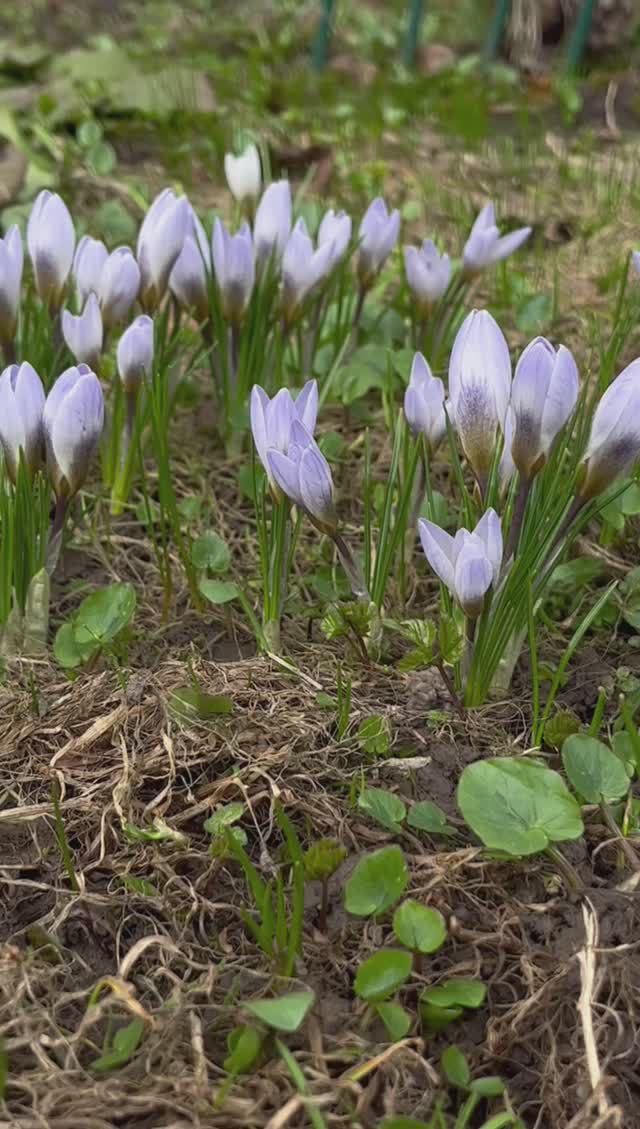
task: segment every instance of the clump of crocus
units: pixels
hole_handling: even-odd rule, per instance
[[[19,365],[12,365],[5,369],[0,378],[0,439],[6,470],[12,482],[16,482],[21,450],[29,473],[32,477],[42,464],[44,449],[43,415],[45,396],[40,378],[28,361]]]
[[[95,293],[91,292],[88,297],[84,308],[81,314],[76,316],[71,314],[67,309],[63,311],[61,320],[63,337],[67,346],[73,355],[77,363],[85,363],[92,368],[98,368],[103,342],[103,324],[98,299]]]
[[[27,244],[33,267],[36,287],[39,296],[52,312],[57,311],[61,304],[64,290],[73,261],[75,244],[75,232],[70,214],[61,197],[44,189],[39,194],[31,210],[27,228]]]
[[[432,240],[428,239],[423,242],[421,249],[411,246],[404,247],[404,259],[406,278],[417,308],[418,316],[422,318],[427,317],[435,304],[445,293],[449,285],[452,269],[449,255],[439,252]]]
[[[255,263],[253,243],[249,225],[245,223],[236,234],[231,235],[222,221],[217,218],[214,225],[212,244],[212,252],[214,272],[220,295],[223,315],[232,325],[239,325],[243,319],[252,295],[255,279]]]
[[[463,251],[463,270],[466,277],[472,277],[487,268],[508,257],[521,247],[531,234],[531,227],[524,227],[502,236],[496,223],[494,204],[490,202],[480,212],[473,225]]]
[[[442,380],[433,376],[430,367],[422,354],[418,352],[414,355],[410,376],[404,399],[404,414],[414,435],[425,434],[428,452],[433,453],[443,440],[447,429],[447,418],[445,408],[445,394]]]
[[[398,210],[388,211],[385,201],[378,196],[369,206],[361,222],[359,230],[360,243],[357,269],[361,292],[366,292],[372,285],[398,240],[400,229],[400,214]]]
[[[495,453],[496,433],[503,430],[511,393],[511,364],[508,346],[503,334],[493,317],[486,311],[473,310],[465,319],[455,339],[449,363],[449,389],[452,417],[465,454],[483,492]]]
[[[267,186],[257,207],[253,229],[253,239],[256,261],[260,267],[272,257],[278,262],[281,260],[291,230],[292,220],[292,201],[289,180],[280,180]]]
[[[247,202],[255,204],[260,192],[262,178],[259,152],[255,144],[251,143],[245,147],[243,152],[237,156],[231,153],[224,154],[224,168],[228,186],[234,198],[241,204]]]
[[[186,196],[177,197],[171,189],[167,188],[156,197],[146,215],[139,232],[137,244],[137,256],[141,274],[141,288],[140,297],[144,309],[148,311],[157,308],[167,290],[170,274],[182,248],[191,223],[191,209]]]
[[[304,219],[299,219],[292,230],[285,248],[282,260],[282,306],[283,318],[286,325],[291,325],[298,315],[305,300],[329,273],[335,261],[335,245],[334,240],[319,243],[318,248],[314,249],[313,242],[308,233]]]
[[[488,509],[482,517],[472,532],[461,528],[453,537],[433,522],[422,519],[418,522],[419,534],[423,550],[430,566],[461,607],[468,619],[475,621],[482,612],[488,590],[498,581],[503,555],[503,540],[500,520],[494,509]]]
[[[596,408],[592,421],[590,435],[584,457],[584,475],[579,492],[579,499],[584,502],[594,498],[608,488],[620,476],[628,473],[640,456],[640,359],[636,359],[615,379],[603,395]]]
[[[0,341],[8,360],[12,358],[17,323],[23,266],[23,247],[20,232],[16,225],[12,225],[4,238],[0,240]]]
[[[271,488],[277,492],[277,484],[272,472],[268,456],[269,452],[275,450],[287,455],[292,423],[297,420],[301,423],[309,434],[313,435],[316,424],[318,405],[318,390],[316,380],[308,381],[294,400],[288,389],[282,389],[271,399],[259,385],[253,385],[250,401],[250,419],[253,438],[257,454],[270,482]]]
[[[198,321],[205,321],[209,315],[209,276],[211,269],[211,253],[206,233],[199,219],[192,209],[192,230],[186,237],[181,251],[175,263],[170,276],[169,284],[171,291],[182,307],[194,313]]]
[[[541,470],[549,456],[556,438],[575,410],[579,389],[578,371],[572,353],[562,345],[556,350],[545,338],[537,337],[526,347],[517,364],[512,385],[511,400],[513,415],[513,432],[511,447],[513,461],[523,479],[530,480]]]

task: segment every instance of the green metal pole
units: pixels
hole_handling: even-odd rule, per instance
[[[333,22],[336,0],[322,0],[322,15],[315,38],[312,51],[312,64],[315,70],[322,70],[326,66],[333,29]]]
[[[484,50],[484,58],[486,62],[492,62],[496,57],[503,41],[511,7],[511,0],[497,0],[492,19]]]
[[[403,51],[403,61],[406,66],[410,67],[414,65],[417,53],[420,31],[424,15],[424,0],[411,0],[408,28]]]
[[[570,74],[576,71],[582,58],[588,41],[596,5],[596,0],[583,0],[575,25],[568,44],[565,69]]]

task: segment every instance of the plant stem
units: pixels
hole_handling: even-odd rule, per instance
[[[434,664],[440,675],[455,708],[460,717],[464,719],[465,715],[463,704],[445,667],[443,660],[441,658],[435,660]]]
[[[56,569],[59,559],[62,546],[63,532],[65,520],[69,502],[69,498],[65,496],[59,496],[56,500],[53,522],[50,529],[46,560],[46,569],[50,577]]]
[[[362,570],[341,534],[337,533],[332,538],[337,550],[341,564],[350,583],[353,595],[358,599],[371,600]]]
[[[603,800],[600,804],[600,810],[604,821],[633,870],[640,870],[640,858],[632,846],[623,835],[612,814],[609,805]]]
[[[566,858],[557,847],[550,843],[547,847],[545,852],[553,861],[562,874],[570,890],[574,892],[581,891],[584,887],[584,883],[571,863]]]
[[[512,556],[516,554],[528,499],[532,484],[532,479],[521,477],[513,511],[511,523],[506,547],[504,555],[505,566]]]

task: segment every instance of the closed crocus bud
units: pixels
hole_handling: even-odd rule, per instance
[[[259,264],[263,264],[272,255],[279,261],[282,257],[291,230],[292,218],[292,204],[290,184],[287,179],[272,183],[266,188],[259,202],[255,217],[253,233],[256,259]]]
[[[299,219],[293,229],[287,243],[282,260],[282,276],[283,284],[282,303],[285,322],[290,324],[296,317],[305,299],[318,284],[327,276],[334,262],[334,242],[326,242],[315,250],[303,219]]]
[[[409,384],[405,392],[404,411],[408,423],[414,435],[425,434],[430,452],[435,451],[446,433],[445,395],[443,381],[433,376],[430,367],[421,353],[416,353],[412,365]]]
[[[472,533],[462,528],[453,537],[434,523],[423,519],[418,522],[420,538],[423,550],[432,569],[454,597],[469,618],[476,619],[482,612],[486,595],[491,586],[496,584],[500,571],[503,553],[503,541],[500,520],[494,509],[488,509],[480,520]]]
[[[527,346],[517,364],[512,385],[512,402],[514,427],[512,454],[515,465],[524,479],[530,479],[544,466],[557,435],[567,422],[576,406],[579,388],[578,370],[571,352],[562,345],[557,351],[545,338],[538,337]]]
[[[317,241],[319,248],[328,243],[333,245],[331,269],[340,262],[347,250],[351,239],[352,229],[352,220],[344,211],[336,212],[330,208],[325,214],[319,227]]]
[[[154,322],[148,315],[140,315],[122,334],[117,347],[117,365],[119,375],[128,397],[135,396],[144,380],[150,378],[153,366],[154,350]]]
[[[261,166],[259,153],[255,144],[250,143],[238,157],[228,152],[224,158],[224,166],[225,174],[230,191],[236,200],[241,203],[247,199],[256,200],[260,192],[261,184]]]
[[[97,292],[105,330],[110,329],[126,319],[137,297],[140,288],[141,274],[138,264],[130,248],[122,246],[116,249],[107,257],[101,272]]]
[[[67,500],[75,495],[85,480],[91,459],[96,449],[102,432],[104,420],[104,403],[102,389],[98,378],[86,364],[68,369],[60,375],[49,392],[44,406],[43,421],[49,475],[57,498]]]
[[[640,251],[636,251],[632,253],[631,258],[632,266],[636,274],[640,276]]]
[[[84,309],[80,315],[75,316],[65,309],[62,314],[62,331],[65,342],[78,363],[85,363],[90,367],[97,367],[102,349],[103,337],[103,329],[99,303],[96,294],[92,292],[87,299]]]
[[[640,359],[636,359],[617,377],[605,392],[596,408],[592,422],[590,436],[585,454],[586,473],[580,491],[580,497],[585,501],[598,496],[619,477],[629,472],[640,456]]]
[[[227,320],[236,325],[242,321],[250,300],[255,280],[255,259],[251,231],[248,224],[244,224],[236,234],[232,235],[228,232],[223,222],[216,217],[213,231],[212,244],[213,267],[221,299],[223,314]]]
[[[421,316],[426,315],[434,304],[447,290],[451,276],[451,263],[448,255],[440,254],[432,240],[425,240],[421,249],[410,246],[404,247],[404,259],[407,281]]]
[[[311,435],[297,418],[291,425],[286,454],[274,448],[268,449],[267,458],[272,476],[280,490],[295,504],[303,509],[322,532],[334,537],[337,530],[337,521],[333,496],[333,486],[331,472],[327,462]]]
[[[41,465],[44,450],[43,443],[43,413],[45,397],[41,380],[31,365],[25,362],[20,365],[12,365],[5,369],[0,378],[0,443],[4,456],[5,465],[10,478],[15,484],[20,458],[20,450],[23,451],[27,468],[32,476]]]
[[[250,400],[250,418],[252,433],[257,454],[263,467],[268,475],[271,486],[275,487],[275,480],[272,474],[267,452],[274,449],[287,455],[292,423],[297,419],[312,436],[316,425],[318,405],[318,392],[316,380],[308,381],[295,400],[287,389],[282,389],[271,399],[260,386],[255,385],[252,390]]]
[[[171,271],[181,251],[191,223],[191,208],[186,196],[177,197],[173,191],[167,188],[155,198],[146,215],[139,232],[137,246],[137,257],[141,273],[141,301],[145,309],[153,309],[159,304],[166,292]]]
[[[460,328],[454,342],[449,365],[449,388],[452,416],[465,454],[481,486],[486,480],[494,457],[496,432],[503,429],[511,392],[511,364],[507,343],[497,323],[487,311],[474,310],[467,317]]]
[[[103,242],[95,239],[88,235],[84,235],[80,240],[77,246],[73,262],[73,274],[75,282],[79,305],[83,306],[91,292],[98,294],[103,269],[109,257],[107,249]]]
[[[494,204],[490,202],[482,209],[473,225],[463,251],[463,265],[466,276],[472,276],[506,258],[515,252],[530,237],[532,227],[524,227],[501,237],[496,221]]]
[[[17,225],[12,225],[4,239],[0,239],[0,342],[5,345],[11,345],[15,336],[20,297],[23,263],[23,249],[21,236]]]
[[[198,217],[192,212],[192,232],[187,235],[181,252],[172,270],[169,284],[172,292],[178,301],[185,309],[193,311],[200,322],[209,317],[209,298],[208,279],[211,268],[211,254],[206,234]]]
[[[361,288],[366,291],[371,285],[398,241],[400,229],[400,215],[398,210],[388,211],[385,201],[381,198],[376,198],[368,208],[361,222],[359,230],[360,242],[358,265],[358,275]]]
[[[31,211],[27,228],[27,244],[34,271],[36,288],[40,297],[53,310],[59,309],[65,285],[74,259],[75,233],[70,213],[61,198],[47,190],[39,192]]]

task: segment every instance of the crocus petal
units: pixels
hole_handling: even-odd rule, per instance
[[[299,463],[298,481],[302,507],[322,526],[330,530],[335,529],[336,523],[332,479],[329,465],[309,435],[310,441],[303,451]]]
[[[259,152],[255,144],[250,143],[239,156],[229,153],[225,154],[224,161],[225,174],[230,191],[236,200],[240,202],[248,198],[256,199],[259,194],[261,185],[261,166]]]
[[[84,235],[80,240],[77,246],[73,262],[73,272],[77,293],[79,305],[83,307],[91,292],[98,293],[103,270],[109,257],[107,249],[102,241],[94,239],[88,235]]]
[[[464,267],[468,273],[473,274],[504,259],[514,252],[524,243],[531,233],[531,227],[522,228],[501,237],[495,219],[495,210],[493,204],[488,204],[482,209],[473,225],[463,251]]]
[[[473,532],[482,542],[485,554],[491,565],[492,571],[493,583],[497,582],[502,564],[503,550],[503,537],[500,519],[493,508],[489,508],[480,519]]]
[[[466,615],[471,618],[476,618],[481,614],[485,596],[493,581],[493,570],[490,562],[472,542],[468,542],[462,549],[456,561],[454,582],[456,598]]]
[[[141,281],[141,271],[129,247],[118,247],[107,257],[101,272],[97,290],[104,326],[108,329],[122,322],[127,316],[138,295]]]
[[[272,477],[276,484],[289,499],[296,504],[302,506],[303,502],[299,482],[298,464],[280,451],[270,448],[267,453],[267,462]]]
[[[474,310],[466,318],[456,336],[449,363],[449,387],[456,428],[466,455],[476,474],[481,477],[486,476],[490,468],[494,453],[496,428],[503,429],[511,392],[511,365],[507,343],[498,325],[488,312]]]
[[[27,228],[27,243],[33,266],[37,291],[42,300],[57,308],[73,262],[75,243],[75,232],[70,214],[61,197],[44,189],[38,196],[31,211]]]
[[[6,343],[12,342],[15,335],[20,298],[20,294],[23,266],[23,248],[21,235],[18,226],[12,224],[4,239],[0,239],[0,339]]]
[[[23,362],[20,366],[11,365],[0,376],[0,442],[10,476],[15,483],[21,448],[24,453],[26,463],[30,473],[34,473],[41,463],[43,444],[43,426],[42,419],[45,399],[43,387],[38,375],[29,363]]]
[[[548,453],[560,430],[564,427],[574,412],[579,394],[579,374],[573,354],[562,344],[557,352],[542,417],[541,434],[543,450]]]
[[[445,586],[453,593],[454,589],[454,569],[452,561],[453,546],[454,540],[449,534],[434,523],[425,519],[420,519],[417,524],[422,547],[430,566]]]
[[[150,377],[153,369],[154,347],[154,322],[148,315],[141,315],[125,330],[120,339],[117,350],[117,361],[118,373],[127,393],[132,395],[138,390],[144,379]]]
[[[104,423],[104,403],[102,389],[98,378],[84,364],[62,374],[47,397],[43,416],[47,449],[47,458],[51,480],[57,495],[69,497],[76,493],[86,477],[90,460],[97,446]]]
[[[290,392],[286,389],[280,389],[276,395],[269,404],[266,413],[269,447],[273,447],[281,452],[287,452],[288,448],[291,426],[295,417],[295,407]]]
[[[62,329],[64,340],[78,363],[96,364],[100,356],[103,340],[103,330],[102,321],[98,299],[95,293],[91,292],[81,314],[77,316],[72,315],[66,309],[62,314]]]
[[[634,464],[640,455],[640,358],[628,366],[613,382],[605,392],[597,407],[593,417],[590,436],[584,458],[587,466],[587,474],[581,489],[582,498],[589,499],[598,495]]]
[[[312,436],[315,430],[318,408],[318,388],[316,380],[311,380],[306,383],[301,391],[296,398],[295,406],[297,417]]]
[[[636,274],[640,276],[640,251],[633,251],[631,257],[631,262]]]
[[[273,253],[278,260],[282,257],[291,229],[292,209],[291,189],[288,180],[282,180],[271,184],[265,189],[257,209],[254,224],[254,241],[256,258],[261,264]]]
[[[269,398],[265,391],[258,385],[253,385],[250,397],[250,422],[252,434],[257,453],[264,468],[268,471],[267,452],[269,447],[266,417],[269,402]]]

